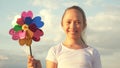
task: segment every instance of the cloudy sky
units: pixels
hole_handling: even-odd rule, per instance
[[[32,49],[34,57],[42,61],[43,68],[45,68],[45,58],[50,47],[55,45],[63,41],[65,36],[60,24],[61,20],[61,17],[65,9],[65,8],[69,7],[73,5],[77,5],[81,7],[85,11],[87,18],[87,23],[88,25],[86,30],[85,39],[88,45],[92,46],[99,50],[99,51],[101,55],[102,67],[105,68],[120,68],[120,61],[118,61],[120,57],[120,35],[119,37],[120,31],[120,0],[0,0],[0,9],[1,7],[0,14],[0,22],[1,20],[0,31],[0,68],[26,68],[27,60],[27,56],[29,55],[29,51],[28,47],[24,46],[23,47],[19,45],[18,41],[16,41],[12,40],[10,34],[9,36],[9,31],[12,27],[12,23],[14,23],[15,22],[17,17],[21,14],[22,11],[26,11],[30,10],[33,11],[34,16],[41,16],[45,24],[43,28],[42,26],[42,29],[44,32],[45,33],[40,42],[33,42],[32,45]]]

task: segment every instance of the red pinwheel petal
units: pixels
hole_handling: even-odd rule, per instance
[[[44,35],[44,33],[41,29],[37,29],[40,31],[38,31],[41,37],[42,36]]]
[[[37,29],[35,33],[34,31],[34,36],[33,37],[37,38],[43,35],[43,31],[41,29]]]
[[[40,41],[40,38],[33,37],[32,39],[37,42]]]
[[[21,27],[24,23],[24,22],[22,18],[18,18],[17,21],[17,25],[18,23]]]
[[[33,23],[29,25],[29,29],[33,32],[34,32],[38,29],[36,25],[34,24],[36,23]]]

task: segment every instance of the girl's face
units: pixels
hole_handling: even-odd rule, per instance
[[[82,31],[83,31],[83,19],[82,15],[78,10],[74,9],[71,9],[67,10],[64,16],[62,23],[63,30],[64,30],[67,36],[67,37],[72,38],[78,39],[79,38],[80,39]]]

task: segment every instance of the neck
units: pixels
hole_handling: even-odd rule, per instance
[[[80,39],[76,39],[66,38],[64,42],[65,44],[71,46],[75,45],[79,45],[80,46],[84,44],[84,42],[79,38]]]
[[[76,49],[80,49],[88,47],[81,39],[82,38],[74,39],[67,37],[63,43],[63,44],[69,48]]]
[[[66,38],[65,41],[72,44],[72,43],[74,44],[77,43],[75,44],[80,43],[81,40],[79,39],[72,39]]]

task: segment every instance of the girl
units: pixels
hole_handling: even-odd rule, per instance
[[[66,35],[66,37],[64,41],[55,46],[51,47],[46,58],[46,68],[101,68],[100,54],[99,53],[96,49],[86,44],[84,40],[83,39],[83,33],[87,25],[86,21],[86,17],[84,12],[80,7],[76,6],[72,6],[72,7],[67,8],[64,13],[62,19],[61,24],[64,31]],[[34,65],[35,67],[35,62],[37,62],[31,57],[30,56],[29,60],[33,59],[33,60],[28,63],[28,65],[32,65],[30,66],[34,68],[35,68]],[[37,67],[40,68],[41,68],[39,64]],[[27,67],[30,68],[29,66]]]

